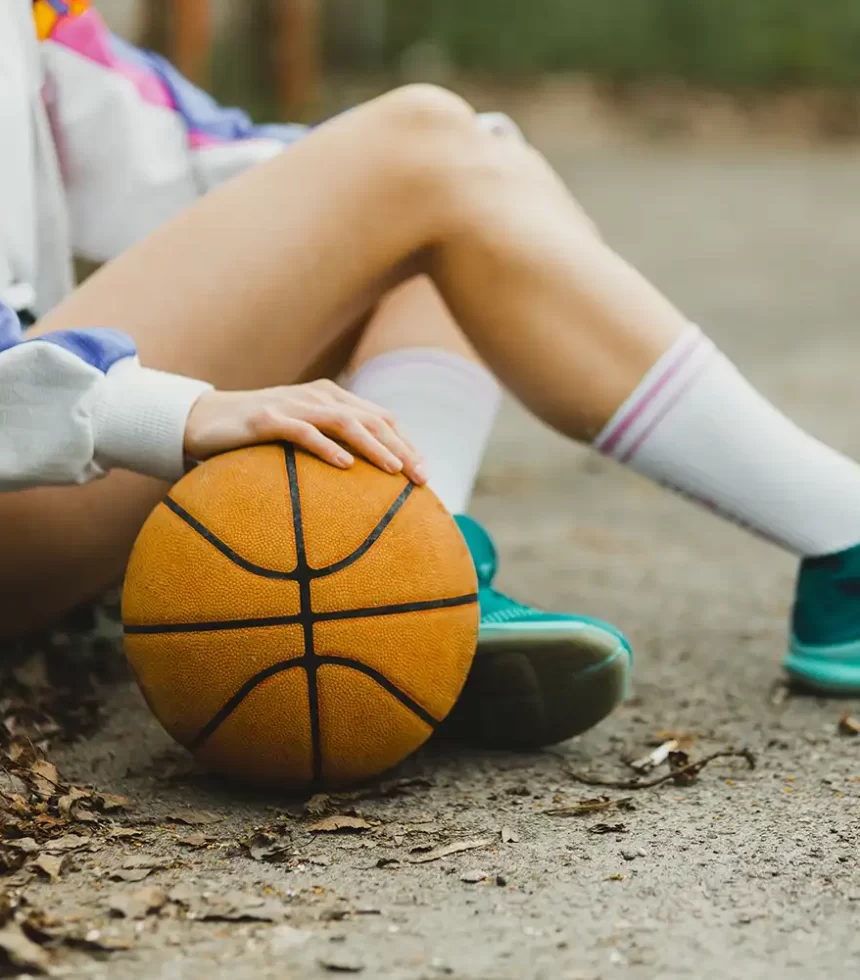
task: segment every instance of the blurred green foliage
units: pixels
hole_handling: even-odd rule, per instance
[[[583,71],[617,82],[654,78],[675,78],[718,88],[802,85],[846,87],[860,85],[860,4],[855,0],[369,0],[387,3],[383,54],[386,67],[395,69],[404,50],[419,42],[433,41],[456,68],[499,74],[532,74],[550,71]]]

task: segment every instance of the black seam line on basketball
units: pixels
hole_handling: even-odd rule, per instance
[[[292,669],[301,668],[306,669],[306,663],[304,658],[299,657],[291,660],[277,663],[259,672],[243,684],[241,688],[220,708],[212,718],[186,746],[190,751],[194,751],[201,746],[255,688],[266,679],[275,675]]]
[[[464,595],[434,600],[420,601],[384,606],[314,613],[313,617],[316,622],[322,622],[382,617],[390,615],[400,615],[409,613],[442,609],[471,605],[478,601],[477,592]]]
[[[369,677],[394,697],[404,706],[430,727],[434,729],[441,723],[417,702],[390,681],[385,675],[362,662],[346,658],[328,655],[317,655],[316,660],[321,665],[330,665],[343,667],[357,671]]]
[[[246,629],[298,625],[310,623],[381,617],[471,605],[478,601],[477,592],[461,596],[369,608],[312,613],[307,618],[301,615],[282,617],[256,618],[195,623],[147,625],[125,625],[124,632],[129,635],[138,635],[224,631],[236,629]]]
[[[318,578],[330,575],[350,566],[360,559],[373,545],[379,538],[403,506],[416,487],[411,483],[407,483],[404,488],[369,535],[351,554],[336,562],[322,568],[309,570],[312,578]]]
[[[296,569],[299,585],[299,613],[302,629],[306,668],[306,676],[311,736],[311,781],[314,786],[321,785],[323,772],[318,690],[311,606],[310,581],[304,536],[299,480],[295,457],[295,447],[285,442],[283,449],[291,507],[294,538],[296,547],[297,565]]]
[[[424,723],[435,729],[441,722],[389,680],[385,675],[361,662],[341,657],[326,655],[315,655],[277,663],[259,672],[251,678],[226,702],[203,728],[186,746],[191,751],[198,749],[261,683],[273,676],[297,668],[308,670],[324,665],[338,666],[357,671],[372,679],[376,684],[384,689]]]
[[[233,563],[251,573],[261,577],[289,581],[298,581],[300,577],[299,569],[288,572],[268,568],[256,564],[242,557],[187,511],[171,497],[167,496],[164,501],[165,505],[177,516]],[[360,559],[376,542],[397,514],[416,487],[413,483],[408,483],[401,492],[365,540],[351,553],[344,558],[328,566],[318,569],[307,568],[308,575],[313,579],[329,576],[350,566]],[[291,500],[295,515],[296,500]]]
[[[195,518],[171,497],[167,496],[163,502],[171,511],[233,563],[239,567],[255,575],[266,578],[290,581],[296,581],[298,577],[298,571],[287,572],[270,569],[257,565],[245,559],[238,554]]]
[[[207,622],[146,625],[124,625],[124,633],[127,635],[176,634],[225,631],[248,628],[260,628],[298,625],[302,625],[302,618],[298,615],[289,616],[247,619],[211,621]]]

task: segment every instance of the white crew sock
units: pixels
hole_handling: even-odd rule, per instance
[[[438,348],[402,348],[371,359],[361,366],[349,381],[349,390],[393,412],[403,431],[424,457],[431,487],[452,514],[464,513],[467,509],[500,402],[499,386],[491,373],[481,366],[459,355]]]
[[[598,437],[594,448],[662,484],[694,499],[727,518],[803,556],[832,554],[860,543],[860,466],[799,429],[752,387],[729,360],[696,327],[690,326],[648,373]]]

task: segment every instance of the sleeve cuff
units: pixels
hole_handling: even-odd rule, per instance
[[[107,373],[93,414],[94,459],[101,469],[122,468],[158,478],[173,483],[185,473],[184,438],[188,415],[199,396],[213,387],[209,384],[184,377],[141,367],[135,359],[129,358],[118,363]]]

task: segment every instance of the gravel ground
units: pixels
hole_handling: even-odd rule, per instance
[[[128,683],[110,689],[106,724],[96,736],[53,755],[66,777],[132,798],[128,824],[140,834],[70,853],[58,883],[31,882],[25,893],[33,904],[133,943],[129,951],[58,955],[55,969],[67,976],[141,978],[318,978],[351,972],[378,980],[567,980],[850,977],[860,973],[860,739],[838,734],[839,717],[860,705],[781,695],[776,689],[794,570],[794,560],[544,431],[513,406],[508,405],[482,476],[474,510],[496,534],[503,560],[503,583],[525,599],[607,617],[629,631],[637,655],[631,700],[597,730],[552,752],[523,756],[463,753],[433,747],[406,765],[395,797],[328,802],[341,812],[352,809],[371,826],[355,833],[311,833],[300,804],[237,795],[191,773]],[[711,332],[766,392],[812,430],[858,457],[855,382],[860,350],[857,251],[860,244],[860,160],[854,151],[644,149],[632,147],[572,154],[547,146],[607,235]],[[656,732],[693,733],[695,757],[727,746],[750,747],[759,759],[753,772],[737,761],[713,762],[692,786],[633,791],[595,790],[572,781],[570,768],[629,779],[623,759],[646,752]],[[169,896],[161,911],[139,919],[109,917],[108,908],[122,893],[152,886]],[[575,818],[545,814],[601,792],[631,802]],[[256,842],[257,854],[281,846],[280,863],[254,860],[240,844],[256,827],[286,828]],[[142,857],[155,867],[142,882],[110,881],[110,874]],[[217,814],[221,820],[199,827],[174,822],[184,806]],[[470,848],[417,864],[432,846],[465,843]],[[274,921],[228,921],[245,915]]]

